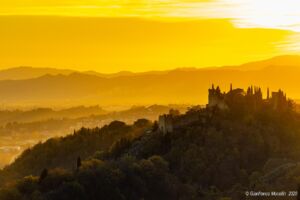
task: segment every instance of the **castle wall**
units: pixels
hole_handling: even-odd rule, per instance
[[[169,132],[173,132],[173,119],[171,115],[163,115],[159,116],[158,124],[159,128],[159,130],[165,134]]]

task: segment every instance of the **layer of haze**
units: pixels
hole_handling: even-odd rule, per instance
[[[125,70],[132,71],[164,70],[182,67],[201,67],[238,64],[254,60],[263,59],[282,54],[290,53],[291,39],[297,35],[293,32],[285,30],[249,28],[243,29],[234,27],[231,22],[225,19],[212,19],[173,21],[153,20],[138,18],[112,18],[90,17],[24,16],[0,16],[0,69],[18,66],[53,67],[80,70],[93,70],[107,73]]]

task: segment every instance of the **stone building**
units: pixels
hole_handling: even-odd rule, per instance
[[[288,105],[288,101],[285,93],[281,90],[277,91],[279,92],[272,92],[272,96],[270,100],[270,101],[272,105],[273,109],[285,109]]]
[[[226,94],[225,92],[222,93],[218,85],[217,89],[216,87],[215,89],[213,84],[211,88],[208,91],[208,102],[207,106],[208,108],[217,107],[222,110],[226,110],[230,108],[229,107],[228,103],[229,103],[233,100],[231,99],[236,99],[242,96],[245,96],[245,94],[244,90],[239,88],[235,89],[232,88],[232,85],[230,85],[230,92],[229,90]]]
[[[215,90],[214,85],[212,85],[212,88],[208,90],[208,102],[207,107],[211,108],[212,107],[217,107],[221,109],[222,110],[228,109],[228,107],[226,103],[225,102],[225,94],[222,94],[220,89],[219,86],[218,86]]]
[[[177,111],[175,110],[170,110],[169,114],[160,115],[158,119],[158,126],[160,131],[164,134],[168,133],[172,133],[175,129],[179,129],[181,127],[192,124],[193,123],[199,121],[200,117],[200,113],[196,112],[190,113],[192,112],[187,112],[186,114],[182,115]]]
[[[173,116],[169,114],[166,114],[159,116],[158,125],[159,126],[159,130],[165,134],[169,132],[173,132],[173,124],[174,116]]]

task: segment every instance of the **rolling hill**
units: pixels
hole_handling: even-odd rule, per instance
[[[300,71],[300,56],[282,56],[268,60],[250,63],[239,66],[231,67],[197,68],[185,68],[162,72],[129,73],[129,72],[112,75],[102,75],[97,73],[87,72],[81,73],[77,72],[53,74],[47,74],[39,77],[21,80],[0,80],[0,103],[7,105],[40,105],[38,106],[60,105],[97,104],[105,106],[112,105],[131,105],[152,104],[156,103],[163,104],[205,104],[207,101],[207,88],[213,83],[220,86],[224,89],[229,89],[229,83],[243,87],[253,84],[261,86],[265,90],[269,87],[273,90],[281,88],[285,90],[292,98],[300,99],[300,92],[297,87]]]

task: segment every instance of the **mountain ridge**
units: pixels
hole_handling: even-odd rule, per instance
[[[51,106],[65,104],[69,106],[74,106],[82,104],[88,105],[97,104],[105,106],[114,105],[120,105],[124,106],[133,105],[168,104],[207,104],[207,98],[206,91],[213,83],[225,89],[229,89],[230,84],[246,87],[251,84],[260,85],[265,91],[269,86],[271,90],[283,89],[292,97],[296,99],[300,99],[300,93],[297,88],[298,80],[298,73],[300,73],[300,56],[284,56],[258,62],[244,64],[239,67],[187,68],[183,68],[167,71],[155,71],[143,73],[131,73],[127,72],[112,76],[112,75],[104,77],[96,74],[89,74],[78,72],[70,72],[66,74],[48,74],[30,79],[12,80],[0,80],[0,104]]]
[[[79,73],[89,75],[93,75],[104,78],[114,78],[122,76],[132,76],[150,74],[154,74],[158,75],[161,74],[165,74],[174,71],[196,71],[224,69],[237,70],[261,70],[267,66],[299,66],[300,69],[300,55],[284,55],[282,56],[278,56],[268,59],[250,62],[244,64],[231,66],[215,66],[196,68],[198,67],[187,67],[177,68],[169,70],[155,71],[136,72],[128,71],[121,71],[113,73],[103,73],[92,70],[84,71],[80,71],[68,69],[62,69],[47,67],[40,67],[22,66],[4,69],[0,71],[0,80],[11,80],[30,79],[39,77],[47,74],[52,75],[69,75],[75,73]]]

